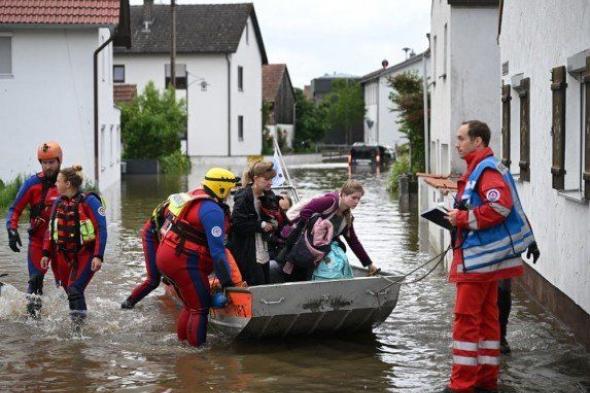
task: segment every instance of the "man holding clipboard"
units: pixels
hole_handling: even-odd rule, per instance
[[[448,281],[456,283],[457,289],[453,329],[453,362],[450,382],[443,392],[496,392],[499,367],[500,343],[500,327],[498,321],[498,281],[522,275],[523,271],[521,255],[525,250],[537,260],[539,253],[531,228],[521,206],[513,179],[508,169],[493,156],[493,151],[488,146],[490,139],[490,128],[480,120],[466,121],[458,128],[456,147],[459,154],[467,163],[467,170],[458,181],[458,191],[455,207],[444,217],[455,231],[453,238],[453,260]]]

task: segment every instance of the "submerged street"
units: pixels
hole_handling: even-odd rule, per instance
[[[81,337],[72,336],[65,294],[53,286],[51,272],[46,278],[41,321],[27,319],[25,308],[26,252],[15,254],[8,248],[5,230],[0,232],[0,273],[9,273],[2,280],[22,292],[4,290],[0,299],[0,391],[19,392],[45,391],[58,392],[163,392],[273,392],[293,390],[315,392],[436,392],[446,385],[450,367],[450,330],[454,292],[441,267],[420,283],[401,286],[398,304],[386,322],[373,330],[373,334],[348,337],[292,338],[283,341],[235,342],[212,330],[205,348],[195,349],[178,343],[175,331],[176,308],[160,287],[132,310],[120,310],[120,304],[143,278],[145,270],[138,231],[155,206],[169,194],[197,186],[202,173],[196,171],[187,177],[139,176],[124,178],[119,188],[106,194],[109,236],[104,265],[87,289],[89,315]],[[516,287],[508,335],[513,354],[503,358],[500,385],[501,392],[590,392],[590,356],[561,323]],[[431,257],[421,237],[416,212],[401,212],[397,197],[384,191],[388,173],[378,175],[368,170],[354,173],[353,177],[363,182],[366,193],[359,207],[354,211],[356,232],[371,257],[385,271],[401,275]],[[291,176],[302,198],[337,189],[348,177],[347,169],[340,166],[311,166],[292,169]],[[421,269],[416,278],[427,271]]]

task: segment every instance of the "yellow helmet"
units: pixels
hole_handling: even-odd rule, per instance
[[[212,168],[207,171],[201,184],[210,192],[214,194],[218,198],[222,200],[228,196],[232,188],[238,183],[240,179],[230,171],[222,168]]]

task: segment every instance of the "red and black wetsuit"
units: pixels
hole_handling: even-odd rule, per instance
[[[40,262],[42,257],[43,239],[47,230],[51,207],[55,200],[59,195],[55,186],[55,180],[49,180],[41,171],[27,179],[21,187],[14,201],[8,211],[6,222],[6,226],[8,230],[17,230],[20,217],[23,212],[28,206],[30,210],[29,242],[27,259],[28,263],[29,281],[28,293],[42,294],[43,278],[47,270],[41,267]],[[52,262],[52,270],[55,270],[55,262]]]
[[[198,196],[190,205],[184,208],[180,216],[162,228],[163,236],[157,252],[156,260],[159,271],[173,283],[184,305],[177,322],[177,334],[180,341],[188,340],[190,345],[199,346],[205,343],[210,302],[210,292],[209,275],[214,271],[222,287],[230,286],[242,280],[234,278],[239,273],[236,265],[228,258],[224,244],[225,235],[229,228],[229,215],[219,204],[205,194],[203,190],[198,189],[190,194]]]
[[[103,259],[107,238],[107,228],[104,208],[98,197],[93,194],[79,194],[71,198],[62,196],[55,201],[51,213],[50,226],[46,234],[43,249],[43,255],[57,261],[58,271],[54,273],[68,295],[69,305],[74,314],[84,315],[87,308],[85,300],[84,291],[94,274],[91,268],[92,258],[97,257]],[[93,235],[89,235],[92,231]]]

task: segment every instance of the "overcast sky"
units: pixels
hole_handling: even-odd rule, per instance
[[[309,84],[311,79],[336,72],[361,76],[380,68],[383,59],[388,59],[390,66],[406,59],[402,48],[409,47],[419,53],[427,48],[426,34],[429,30],[431,0],[253,0],[269,61],[269,63],[287,63],[293,84],[298,87]],[[247,1],[224,0],[176,0],[177,4],[220,3],[242,3]],[[132,5],[142,4],[143,0],[131,0]],[[164,3],[169,5],[170,1],[155,0],[155,4]]]

